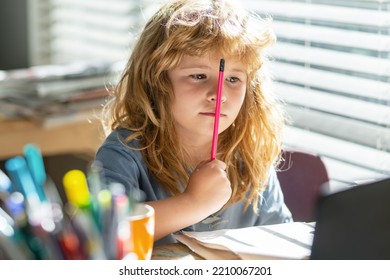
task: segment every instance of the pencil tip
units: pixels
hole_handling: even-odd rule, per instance
[[[225,61],[222,57],[222,59],[220,61],[219,71],[222,72],[224,71]]]

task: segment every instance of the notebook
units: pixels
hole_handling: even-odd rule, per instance
[[[373,260],[382,259],[390,259],[390,178],[386,178],[361,184],[340,192],[321,197],[317,203],[315,233],[313,239],[310,259],[349,259],[354,260],[358,259],[362,260],[369,259]]]
[[[314,223],[296,222],[291,223],[287,223],[249,227],[245,228],[214,230],[216,231],[194,232],[184,231],[174,235],[177,241],[181,242],[204,259],[213,260],[236,260],[240,259],[245,260],[272,259],[308,259],[310,256],[310,247],[313,239]]]

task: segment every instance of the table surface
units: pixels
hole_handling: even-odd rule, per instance
[[[27,120],[0,120],[0,159],[5,159],[13,156],[22,154],[23,148],[26,144],[37,144],[41,150],[42,154],[47,155],[79,153],[83,153],[93,155],[104,140],[104,133],[100,123],[97,119],[89,118],[77,120],[66,122],[62,124],[46,127],[35,122]]]
[[[188,247],[183,244],[179,243],[174,243],[170,244],[157,246],[153,249],[152,258],[150,259],[155,260],[203,260],[203,258],[198,255],[190,250]]]

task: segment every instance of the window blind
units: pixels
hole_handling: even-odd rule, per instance
[[[339,1],[323,0],[299,1],[274,0],[270,1],[245,1],[245,5],[263,16],[271,16],[278,41],[271,51],[272,62],[271,66],[276,82],[275,90],[286,105],[288,115],[291,120],[285,135],[285,147],[297,148],[309,150],[321,155],[328,169],[333,186],[345,185],[356,181],[377,178],[390,175],[390,36],[390,1],[369,0],[361,1]]]
[[[53,7],[51,15],[52,22],[51,31],[51,44],[52,62],[59,63],[73,61],[93,59],[118,60],[124,60],[129,54],[129,50],[136,36],[150,14],[153,7],[152,1],[144,0],[85,0],[81,1],[75,0],[51,0]]]
[[[27,29],[28,55],[29,65],[35,65],[48,64],[52,62],[51,57],[51,32],[50,34],[51,26],[51,18],[50,16],[52,8],[51,4],[51,0],[26,0],[27,8]]]

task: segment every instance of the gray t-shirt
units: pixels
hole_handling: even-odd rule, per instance
[[[140,191],[144,194],[143,201],[154,201],[164,199],[171,196],[164,189],[155,177],[149,173],[140,151],[128,148],[130,144],[133,148],[137,146],[137,141],[132,141],[129,145],[125,143],[124,139],[133,132],[124,129],[120,129],[112,132],[98,150],[95,158],[102,163],[104,176],[108,183],[113,182],[118,182],[124,185],[127,191],[134,189]],[[220,229],[229,229],[288,222],[292,222],[292,217],[290,211],[285,205],[282,191],[274,169],[271,169],[268,185],[261,196],[257,208],[259,209],[258,214],[254,213],[251,204],[245,212],[244,209],[245,202],[238,202],[221,211],[214,214],[196,224],[188,227],[182,230],[197,231],[208,231]],[[156,245],[176,242],[172,235],[169,235],[156,242]]]

